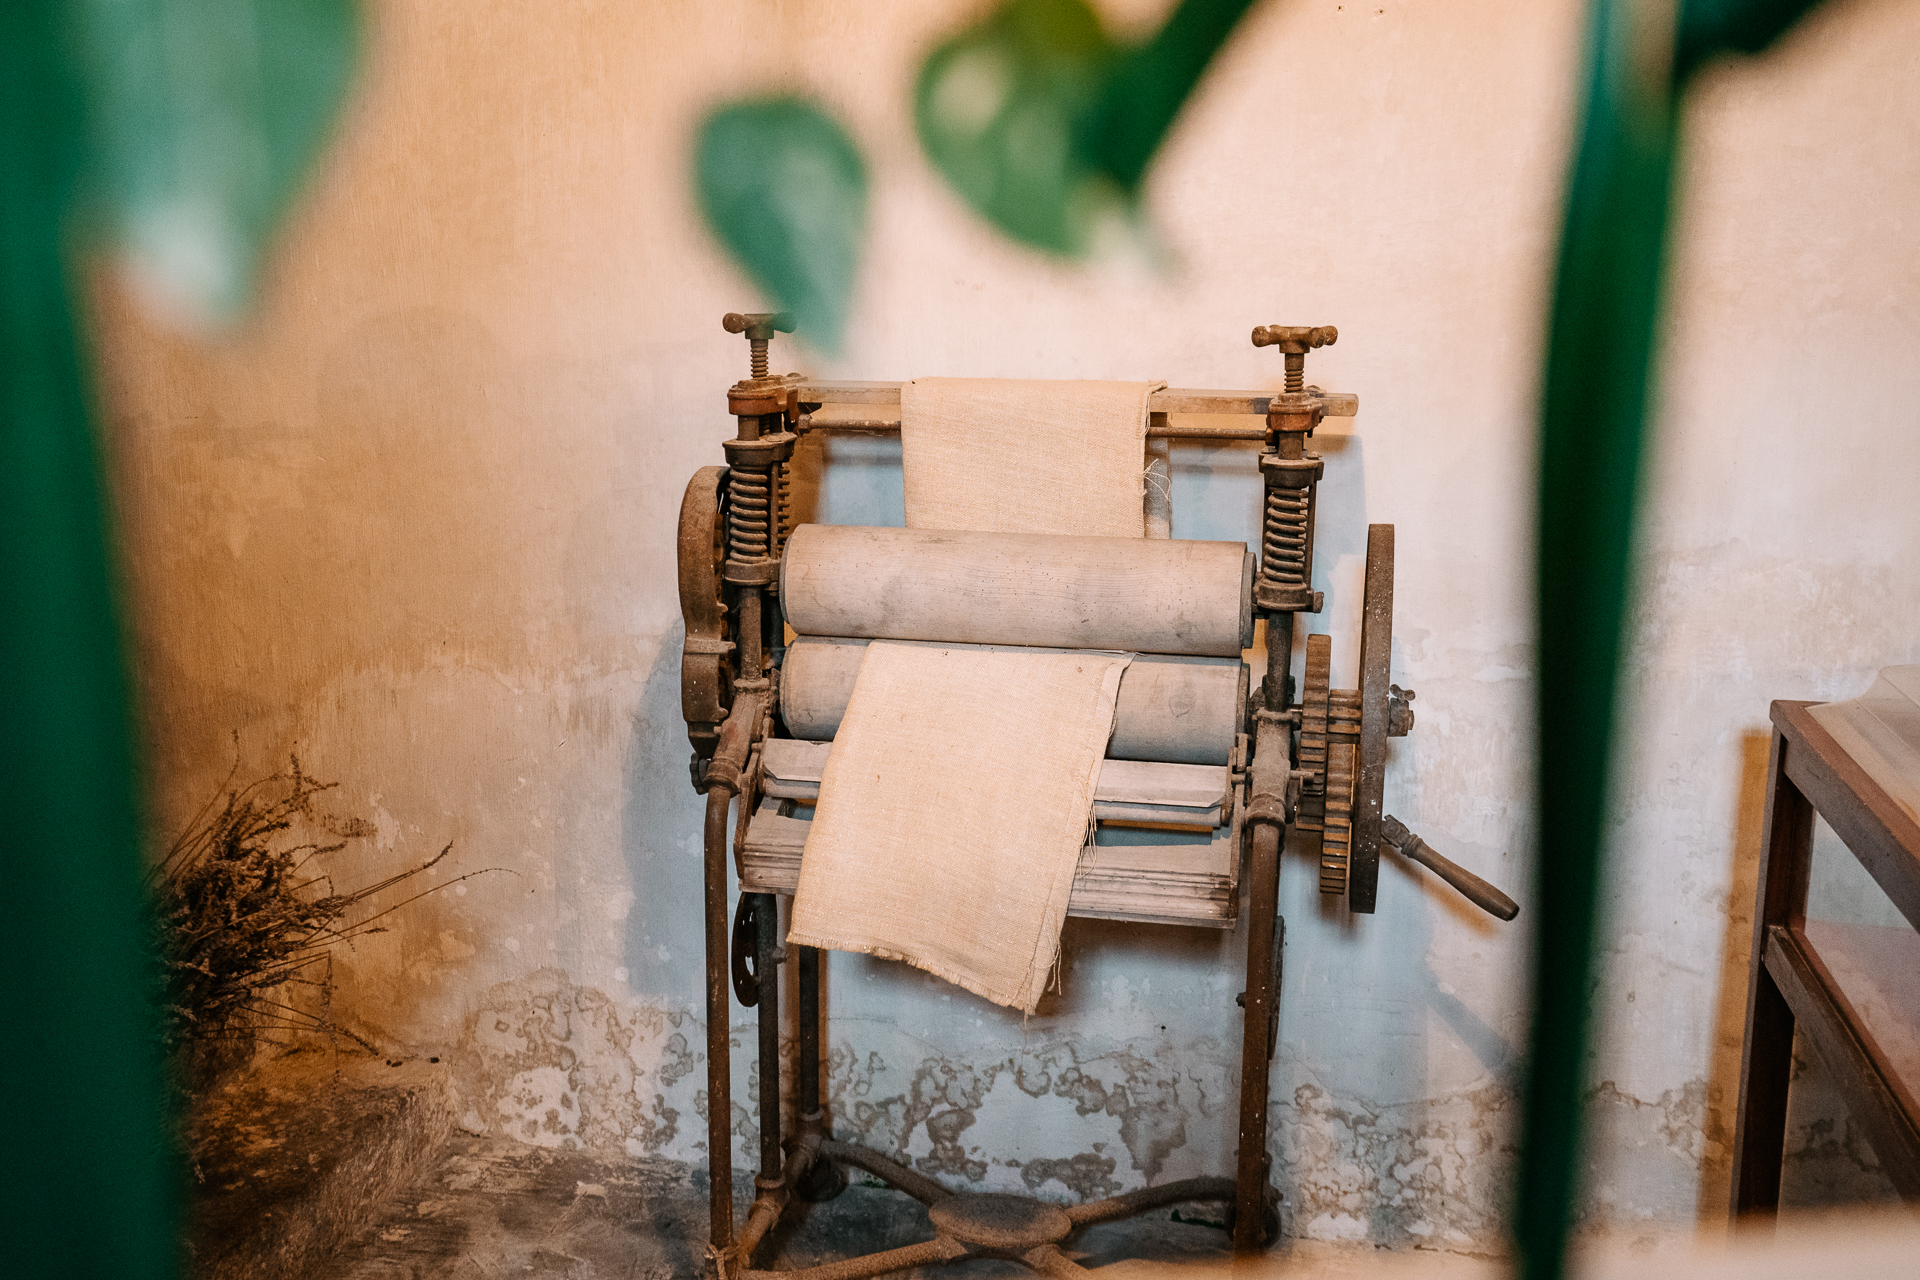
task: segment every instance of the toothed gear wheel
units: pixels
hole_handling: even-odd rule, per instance
[[[1315,634],[1307,637],[1298,757],[1298,768],[1311,775],[1303,781],[1295,829],[1318,836],[1321,892],[1329,894],[1346,894],[1350,882],[1352,814],[1357,780],[1359,719],[1357,691],[1330,689],[1332,637]]]
[[[1324,827],[1321,838],[1320,869],[1320,889],[1323,894],[1344,895],[1348,890],[1351,860],[1352,815],[1357,747],[1350,742],[1334,741],[1328,745]]]
[[[1296,829],[1305,832],[1323,831],[1325,808],[1325,769],[1327,758],[1331,637],[1312,633],[1307,638],[1297,768],[1312,775],[1303,781],[1301,795],[1297,808]]]
[[[1328,697],[1328,739],[1325,796],[1326,813],[1320,879],[1322,893],[1345,894],[1351,887],[1354,811],[1360,771],[1360,695],[1356,690],[1331,690]]]

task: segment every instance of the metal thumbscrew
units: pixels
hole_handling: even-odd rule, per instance
[[[774,333],[791,333],[794,329],[793,321],[787,313],[729,313],[723,317],[723,328],[729,333],[744,333],[750,342],[750,377],[756,380],[768,377],[767,346]]]
[[[1254,347],[1278,346],[1284,354],[1286,393],[1297,393],[1303,391],[1304,357],[1308,350],[1335,344],[1338,334],[1335,326],[1298,327],[1300,326],[1258,326],[1251,332]]]

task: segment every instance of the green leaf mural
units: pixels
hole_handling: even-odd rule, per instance
[[[700,130],[696,150],[696,180],[700,203],[710,228],[778,311],[790,313],[802,335],[823,351],[837,353],[844,330],[867,219],[867,180],[861,154],[839,124],[816,105],[800,98],[778,97],[723,106],[707,117]]]

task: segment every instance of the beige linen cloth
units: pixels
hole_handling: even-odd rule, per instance
[[[868,650],[827,762],[796,893],[789,942],[903,960],[1000,1004],[1032,1013],[1054,966],[1074,873],[1089,830],[1093,793],[1112,730],[1118,686],[1131,654],[996,652],[875,641]],[[919,379],[901,388],[907,527],[1142,537],[1147,383]]]
[[[1025,654],[874,641],[870,646],[827,762],[794,902],[790,942],[903,960],[1002,1005],[1033,1012],[1054,964],[1075,868],[1086,837],[1098,768],[1111,733],[1118,686],[1132,655],[1100,652]]]
[[[1148,394],[1163,383],[926,378],[905,383],[901,390],[906,526],[912,528],[1138,537],[1144,534],[1143,505]]]

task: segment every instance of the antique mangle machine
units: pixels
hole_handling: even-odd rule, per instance
[[[1257,327],[1252,342],[1284,353],[1283,393],[1154,389],[1146,400],[1148,460],[1168,437],[1258,441],[1264,499],[1258,560],[1237,543],[1182,543],[1169,539],[1164,485],[1147,485],[1144,537],[1127,539],[949,534],[935,547],[909,530],[792,526],[790,496],[796,443],[810,431],[900,431],[902,385],[768,374],[767,348],[785,317],[728,314],[724,327],[749,339],[752,373],[727,393],[738,434],[725,442],[726,465],[701,468],[687,487],[679,523],[679,586],[684,617],[683,710],[694,751],[691,780],[707,798],[704,851],[712,1270],[728,1276],[774,1274],[843,1280],[980,1255],[1013,1258],[1046,1275],[1083,1272],[1056,1246],[1080,1226],[1193,1200],[1226,1202],[1238,1251],[1268,1244],[1279,1223],[1267,1156],[1269,1076],[1284,925],[1276,913],[1280,859],[1289,828],[1317,860],[1320,889],[1362,914],[1374,911],[1382,844],[1424,865],[1489,913],[1511,920],[1518,908],[1496,888],[1445,859],[1381,808],[1388,739],[1413,727],[1412,695],[1389,682],[1394,526],[1375,523],[1368,531],[1358,689],[1330,688],[1331,637],[1307,636],[1302,687],[1293,688],[1294,614],[1321,610],[1312,582],[1316,489],[1324,464],[1306,445],[1325,415],[1352,416],[1358,400],[1304,385],[1305,354],[1337,339],[1334,328]],[[1167,846],[1086,842],[1073,877],[1067,914],[1246,931],[1246,971],[1236,1176],[1187,1179],[1070,1207],[1010,1195],[958,1193],[876,1151],[833,1138],[821,1073],[821,951],[782,936],[778,898],[795,892],[826,762],[868,644],[884,641],[1135,651],[1114,703],[1112,736],[1091,801],[1097,823],[1206,831],[1211,837]],[[846,1167],[861,1169],[927,1204],[934,1240],[798,1272],[753,1272],[753,1252],[793,1197],[828,1200],[846,1185]],[[758,1008],[759,1190],[745,1223],[735,1228],[731,1167],[730,997]],[[1044,578],[1045,591],[1013,597],[1067,602],[1052,614],[982,603],[978,564]],[[778,966],[797,968],[796,1042],[789,1106],[799,1132],[783,1136]],[[1255,684],[1241,659],[1258,616],[1268,620],[1265,672]],[[1213,591],[1213,601],[1155,611],[1129,593]],[[1202,603],[1228,622],[1202,638],[1190,620]],[[742,890],[729,921],[728,847]]]

